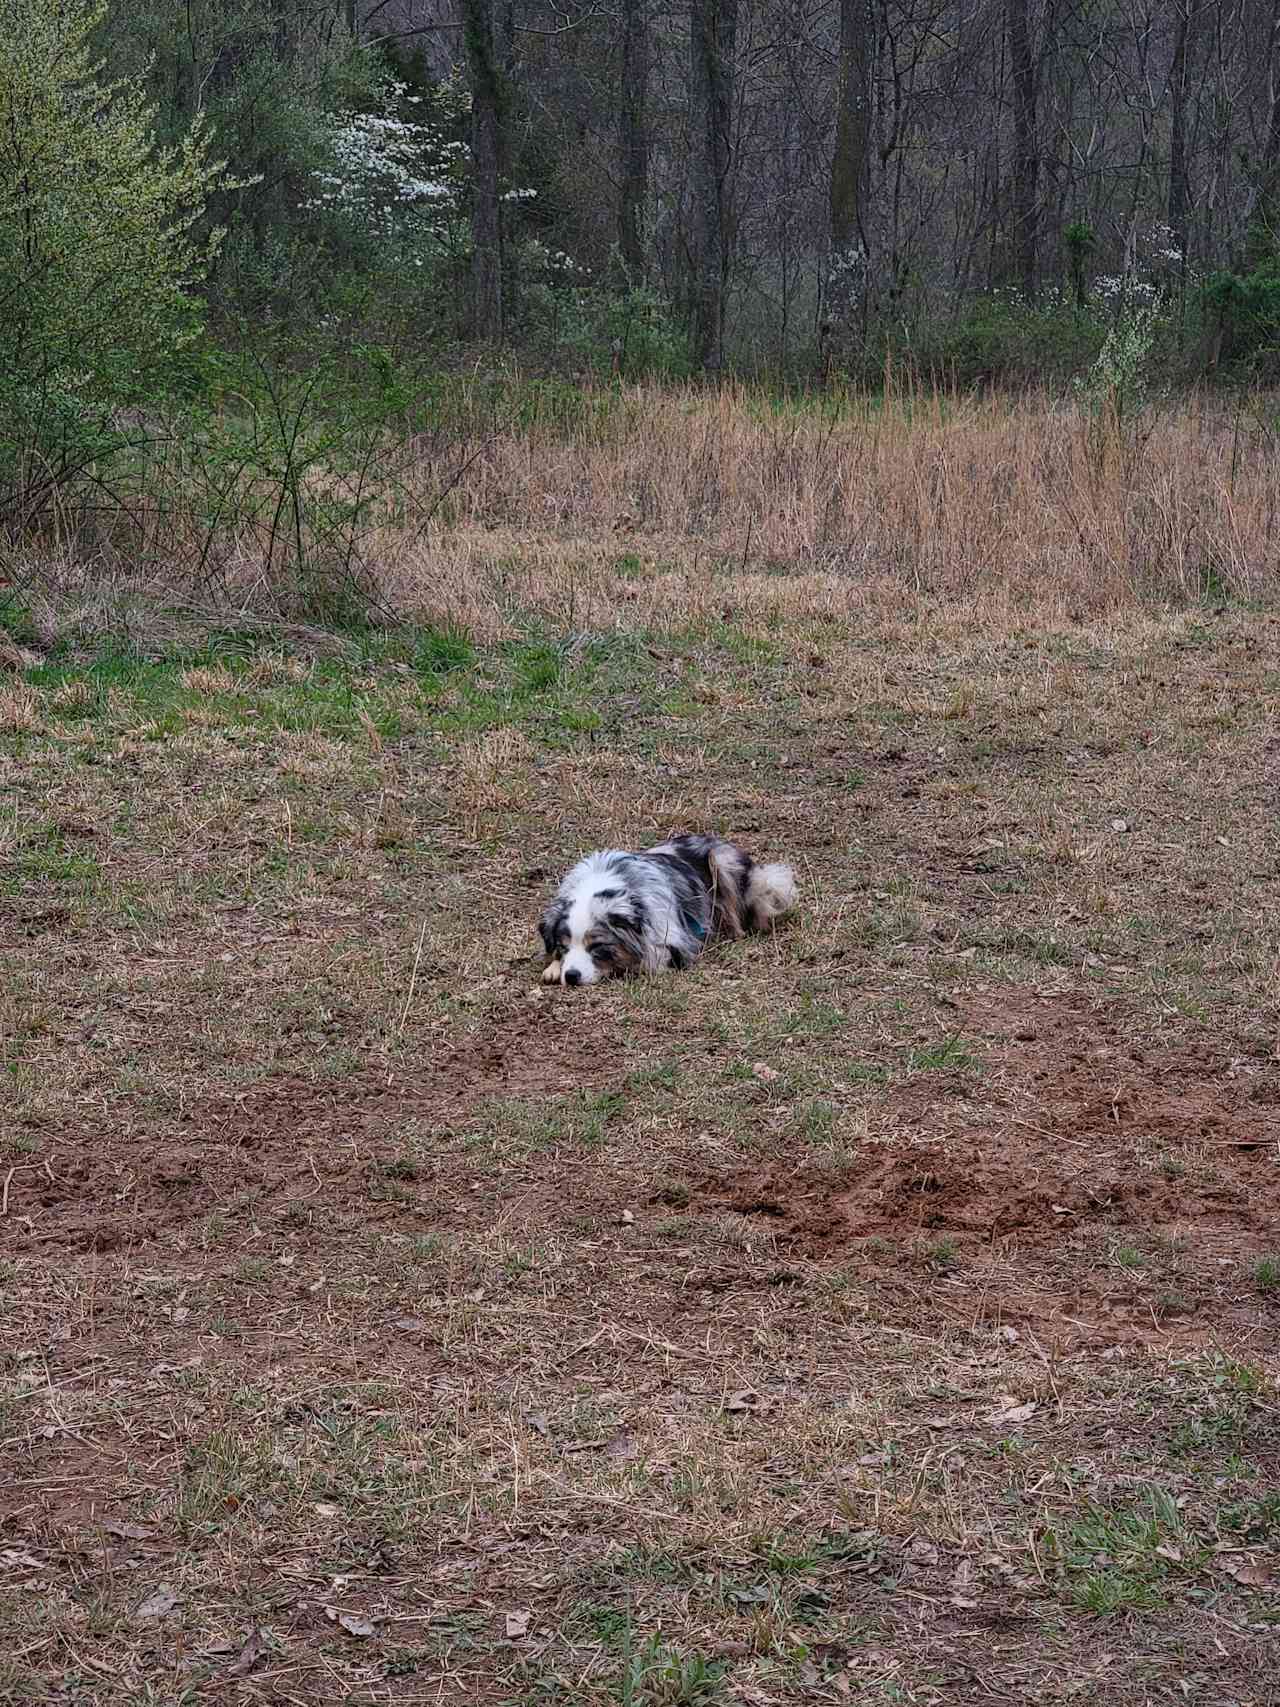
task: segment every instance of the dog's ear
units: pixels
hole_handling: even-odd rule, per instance
[[[547,955],[551,956],[555,954],[557,947],[557,940],[567,912],[564,902],[557,899],[546,908],[539,923],[539,930]]]
[[[638,909],[615,909],[608,912],[605,920],[607,927],[623,947],[638,955],[642,954],[643,919]]]

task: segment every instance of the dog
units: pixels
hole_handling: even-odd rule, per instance
[[[713,934],[740,939],[749,928],[761,932],[794,909],[797,897],[796,880],[790,865],[757,863],[737,845],[713,835],[687,833],[640,853],[606,849],[589,854],[569,872],[542,917],[539,927],[547,957],[542,982],[578,987],[613,976],[680,970],[693,963]]]

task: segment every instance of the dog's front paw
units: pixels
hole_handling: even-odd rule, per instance
[[[557,958],[548,963],[542,974],[542,982],[548,984],[561,983],[562,975],[562,961]]]

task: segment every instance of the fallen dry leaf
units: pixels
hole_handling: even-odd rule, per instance
[[[989,1413],[986,1419],[991,1424],[1004,1425],[1020,1423],[1029,1419],[1039,1408],[1036,1400],[1021,1404],[1014,1404],[1008,1408]]]
[[[170,1585],[162,1583],[141,1602],[134,1615],[140,1619],[155,1619],[169,1616],[180,1604],[179,1598]]]
[[[1272,1581],[1272,1574],[1260,1559],[1250,1554],[1222,1554],[1217,1559],[1217,1566],[1244,1587],[1268,1587]]]
[[[226,1675],[237,1677],[247,1676],[258,1662],[269,1654],[270,1648],[263,1632],[257,1628],[252,1628],[236,1659],[226,1668]]]
[[[134,1540],[144,1540],[152,1538],[155,1532],[150,1526],[120,1521],[107,1521],[102,1525],[104,1533],[115,1538]]]
[[[532,1615],[531,1611],[522,1609],[510,1611],[505,1616],[505,1626],[507,1638],[511,1640],[523,1639],[528,1633]]]
[[[324,1611],[327,1618],[352,1636],[361,1639],[373,1636],[376,1632],[375,1625],[369,1620],[361,1615],[344,1612],[335,1607],[325,1606]]]

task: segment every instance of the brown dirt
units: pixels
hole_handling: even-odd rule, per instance
[[[695,1211],[756,1219],[780,1254],[817,1262],[858,1262],[880,1269],[944,1247],[950,1263],[999,1268],[1009,1279],[986,1305],[1009,1321],[1026,1320],[1075,1344],[1123,1335],[1154,1341],[1220,1334],[1233,1311],[1222,1293],[1220,1269],[1269,1252],[1280,1220],[1280,1069],[1274,1058],[1218,1056],[1205,1047],[1150,1051],[1125,1041],[1124,1015],[1070,999],[1006,991],[966,1003],[957,1028],[993,1039],[987,1084],[978,1090],[960,1074],[922,1074],[887,1100],[883,1129],[852,1162],[834,1169],[780,1160],[698,1177]],[[1162,1249],[1177,1252],[1178,1296],[1153,1305],[1149,1281]],[[1142,1276],[1119,1289],[1105,1261],[1108,1248],[1136,1251]],[[1195,1320],[1211,1302],[1217,1305],[1211,1320]]]
[[[251,1199],[259,1215],[311,1198],[323,1181],[326,1206],[337,1225],[368,1217],[368,1175],[402,1151],[407,1133],[431,1138],[457,1130],[472,1110],[490,1098],[533,1098],[598,1085],[617,1075],[598,1033],[583,1035],[567,1006],[517,999],[483,1028],[415,1074],[357,1070],[327,1081],[296,1074],[271,1076],[235,1095],[203,1099],[184,1108],[167,1129],[139,1121],[128,1107],[111,1116],[40,1129],[49,1157],[44,1165],[15,1169],[9,1188],[10,1248],[16,1252],[61,1248],[80,1252],[130,1250],[175,1234],[212,1213]],[[440,1163],[422,1166],[438,1194]],[[404,1212],[384,1204],[377,1212],[384,1221]],[[350,1194],[359,1207],[342,1207],[343,1195]]]

